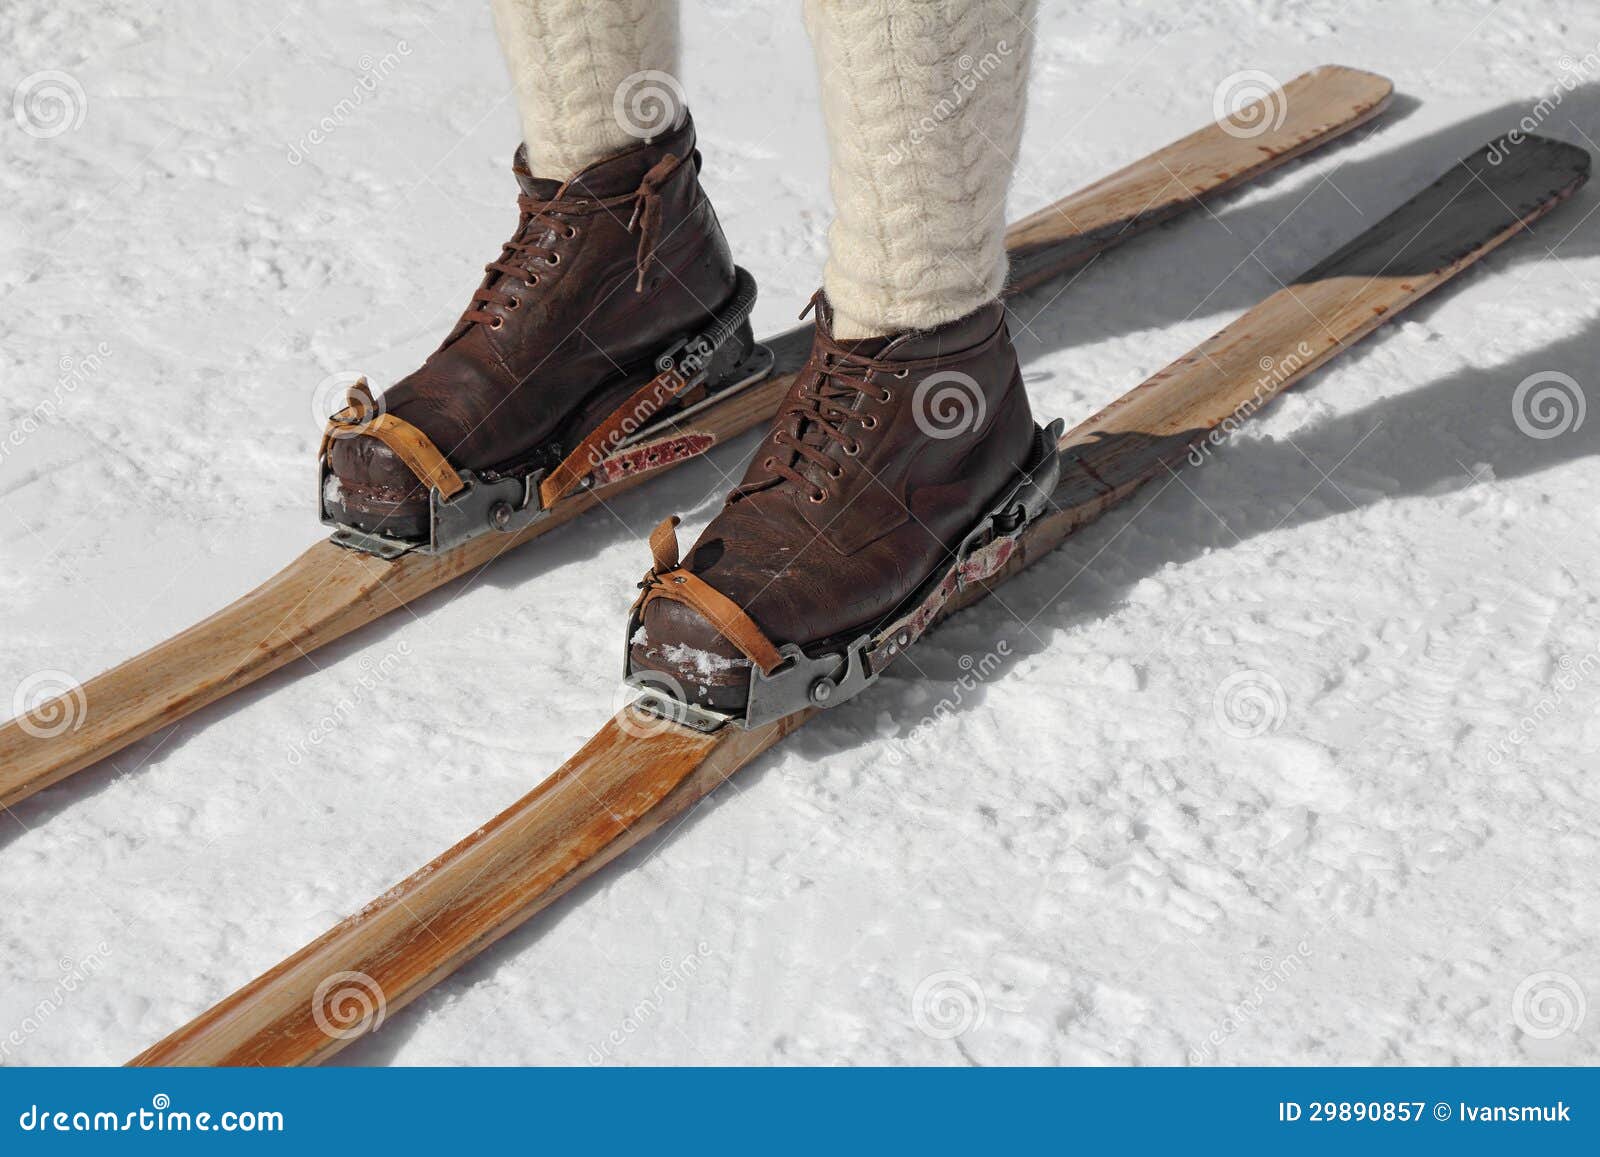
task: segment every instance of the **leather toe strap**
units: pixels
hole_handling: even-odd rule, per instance
[[[436,490],[447,500],[465,488],[459,474],[423,431],[395,415],[384,413],[358,424],[359,413],[353,406],[336,414],[329,420],[318,455],[325,455],[333,440],[342,436],[366,436],[375,438],[386,446],[425,484]]]
[[[646,576],[636,610],[640,614],[655,599],[668,599],[691,607],[765,674],[770,674],[784,661],[778,649],[749,615],[732,600],[690,571],[679,566],[675,531],[678,520],[675,516],[660,523],[651,536],[651,547],[657,565]]]

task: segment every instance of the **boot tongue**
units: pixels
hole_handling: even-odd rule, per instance
[[[533,176],[527,159],[526,144],[518,146],[513,161],[513,173],[522,192],[528,196],[544,202],[555,198],[561,187],[561,181]]]
[[[568,198],[595,200],[624,196],[636,192],[648,171],[669,154],[686,159],[695,149],[695,135],[691,119],[685,111],[681,124],[674,130],[591,164],[565,181],[539,177],[532,174],[525,143],[519,147],[513,160],[513,170],[522,192],[541,201]]]
[[[858,339],[833,339],[837,345],[849,353],[858,356],[868,358],[877,358],[894,339],[892,337],[878,336]]]
[[[925,330],[906,331],[888,340],[885,345],[875,356],[887,361],[912,361],[947,356],[973,347],[992,335],[1004,318],[1004,306],[996,300],[963,317]]]
[[[830,303],[824,293],[818,292],[813,299],[817,329],[831,341],[849,353],[862,357],[875,358],[894,340],[893,336],[877,336],[855,339],[841,339],[834,336],[833,331],[834,314]]]

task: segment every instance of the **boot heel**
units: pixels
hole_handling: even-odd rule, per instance
[[[772,356],[755,341],[750,317],[756,298],[756,284],[748,271],[738,267],[734,290],[728,301],[718,310],[710,325],[696,340],[703,348],[709,346],[712,350],[703,389],[707,396],[719,395],[749,383],[764,375],[771,366]]]
[[[719,396],[765,376],[772,362],[771,352],[755,340],[751,323],[746,319],[730,337],[718,347],[712,359],[705,384],[707,396]]]
[[[718,310],[709,327],[686,345],[690,348],[711,349],[704,380],[682,400],[681,404],[663,415],[663,421],[678,422],[770,377],[775,363],[774,354],[768,347],[756,341],[749,318],[756,296],[755,281],[743,268],[737,270],[736,287],[728,302]]]

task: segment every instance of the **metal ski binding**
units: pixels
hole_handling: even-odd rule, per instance
[[[728,340],[747,327],[756,294],[753,277],[739,268],[734,295],[703,332],[677,342],[656,359],[656,373],[616,407],[610,416],[557,464],[484,473],[452,466],[421,431],[389,413],[368,417],[371,395],[360,382],[361,398],[330,419],[319,456],[319,516],[335,544],[391,560],[409,552],[442,554],[488,532],[515,534],[547,517],[556,504],[574,493],[679,462],[703,452],[716,440],[708,433],[681,430],[680,423],[767,377],[774,361],[772,352],[753,340],[733,365],[725,364]],[[388,443],[422,481],[429,483],[427,534],[414,538],[355,527],[341,521],[329,507],[330,469],[327,450],[333,437],[369,435]],[[679,400],[714,379],[719,383],[687,407]]]
[[[1048,509],[1062,470],[1058,446],[1065,424],[1059,419],[1037,430],[1028,467],[955,548],[951,565],[929,579],[909,601],[910,608],[860,635],[839,650],[812,656],[793,643],[776,648],[783,661],[768,674],[752,662],[745,706],[740,712],[717,711],[691,701],[670,681],[654,672],[635,672],[625,644],[625,682],[640,691],[635,707],[702,732],[713,732],[732,722],[750,730],[807,709],[832,707],[851,699],[874,683],[890,663],[919,639],[955,595],[998,574],[1012,560],[1028,527]],[[626,637],[631,640],[640,625],[640,603],[634,604]]]

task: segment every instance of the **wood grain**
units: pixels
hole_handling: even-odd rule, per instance
[[[323,1059],[350,1039],[327,1031],[330,992],[352,984],[392,1013],[567,889],[649,834],[814,714],[811,710],[752,732],[729,727],[709,737],[626,710],[536,790],[391,892],[135,1059],[133,1064],[300,1064]],[[1479,153],[1322,264],[1065,435],[1060,444],[1069,461],[1054,496],[1056,510],[1032,525],[1010,567],[983,587],[971,587],[949,605],[947,614],[973,602],[1140,486],[1177,468],[1193,446],[1232,418],[1242,418],[1565,200],[1587,177],[1588,155],[1570,146],[1531,139],[1517,158],[1496,171]],[[1285,358],[1309,339],[1309,355]]]
[[[76,727],[40,738],[14,720],[0,728],[0,806],[12,805],[369,622],[531,540],[647,479],[645,474],[561,501],[551,517],[514,534],[483,536],[444,556],[410,554],[388,562],[319,542],[266,583],[195,626],[83,684],[73,708]],[[1010,293],[1032,286],[1258,175],[1363,123],[1384,107],[1393,88],[1385,78],[1330,65],[1299,76],[1282,90],[1283,124],[1255,137],[1235,138],[1213,124],[1013,225],[1006,236],[1013,263]],[[692,419],[692,428],[725,441],[770,419],[810,346],[811,327],[805,324],[771,340],[778,358],[773,378]]]
[[[1330,64],[1310,71],[1290,80],[1278,94],[1256,106],[1261,132],[1248,136],[1236,135],[1215,122],[1012,225],[1006,234],[1011,267],[1008,279],[1014,289],[1026,289],[1087,261],[1112,243],[1167,221],[1206,198],[1221,195],[1366,123],[1388,106],[1394,89],[1386,77]],[[1242,121],[1253,129],[1256,120]]]
[[[582,492],[559,503],[548,518],[512,535],[484,535],[445,555],[410,554],[388,561],[319,541],[282,571],[235,602],[187,630],[82,685],[74,712],[79,726],[42,738],[30,733],[19,719],[0,727],[0,806],[10,806],[332,641],[493,560],[502,553],[550,531],[653,476],[631,475],[599,490]],[[793,375],[781,375],[696,418],[695,427],[724,440],[751,427],[772,413]]]
[[[624,708],[578,753],[535,790],[407,880],[131,1063],[138,1065],[281,1065],[311,1063],[348,1044],[351,1010],[390,1015],[561,895],[675,817],[800,723],[787,719],[756,731],[703,735]]]

